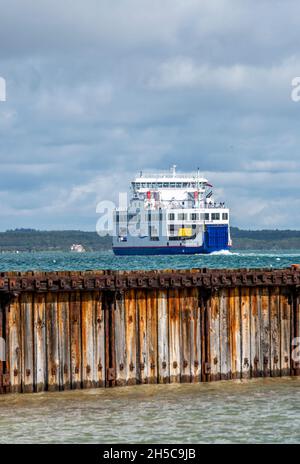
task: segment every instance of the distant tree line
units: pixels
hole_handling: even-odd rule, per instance
[[[4,232],[0,232],[0,251],[68,251],[73,244],[82,244],[87,251],[97,251],[110,249],[112,240],[110,236],[101,237],[95,232],[85,232],[77,230],[57,231],[42,231],[31,229],[17,229]]]
[[[101,237],[95,232],[88,232],[77,230],[53,231],[43,231],[22,228],[20,229],[8,230],[5,232],[0,232],[0,251],[69,251],[72,244],[82,244],[87,251],[98,251],[111,249],[112,239],[110,236]],[[251,249],[256,250],[264,249],[269,250],[279,250],[296,249],[300,250],[300,231],[294,230],[242,230],[236,227],[231,227],[231,235],[233,242],[233,249],[247,250]]]

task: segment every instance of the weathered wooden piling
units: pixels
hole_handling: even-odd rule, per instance
[[[102,271],[42,273],[0,273],[0,335],[5,341],[5,359],[0,362],[0,392],[36,392],[152,383],[195,382],[258,377],[300,375],[299,355],[300,317],[300,270],[295,266],[289,269],[279,270],[256,269],[226,270],[195,269],[188,271],[123,272]]]

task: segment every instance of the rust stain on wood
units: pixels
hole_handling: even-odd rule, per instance
[[[158,313],[157,304],[157,290],[151,290],[147,292],[147,311],[146,316],[147,320],[146,329],[146,343],[147,363],[148,367],[147,372],[147,383],[157,383],[158,375],[158,367],[157,350],[158,346],[157,329],[157,311]]]
[[[210,357],[209,361],[210,365],[210,380],[215,381],[221,379],[220,346],[220,299],[219,292],[214,292],[211,298],[210,313],[209,327],[210,335]]]
[[[270,342],[270,372],[272,377],[276,377],[280,376],[280,366],[281,362],[280,358],[281,354],[280,345],[281,340],[280,339],[281,327],[280,322],[280,291],[279,287],[275,287],[270,289],[270,335],[271,333]]]
[[[193,298],[191,295],[190,289],[183,289],[180,298],[181,303],[180,308],[180,313],[181,317],[180,319],[181,325],[180,332],[181,354],[181,364],[180,368],[181,372],[181,383],[191,383],[191,360],[192,338],[191,323],[193,316]]]
[[[147,383],[150,376],[149,361],[149,356],[147,342],[148,344],[147,335],[147,294],[145,290],[138,290],[136,294],[137,301],[138,323],[138,348],[137,352],[138,358],[138,378],[140,383]]]
[[[46,389],[46,381],[47,377],[46,366],[46,325],[45,314],[46,312],[45,295],[36,293],[34,296],[33,302],[34,318],[34,380],[35,390],[38,392],[42,391]]]
[[[292,310],[289,295],[286,290],[282,289],[279,296],[280,300],[280,320],[281,324],[280,345],[280,368],[282,376],[287,376],[291,374],[291,334],[292,314]]]
[[[167,302],[168,298],[167,290],[159,290],[157,295],[158,317],[158,379],[158,383],[168,383],[170,379],[170,372],[169,349],[169,325],[168,306]]]
[[[220,371],[222,380],[227,380],[231,378],[231,367],[230,344],[230,322],[229,318],[230,314],[229,309],[229,289],[221,289],[219,298],[220,303],[219,307],[220,311]]]
[[[251,313],[250,317],[251,339],[251,374],[254,378],[263,376],[263,358],[261,346],[261,323],[260,325],[261,317],[261,301],[260,296],[257,288],[250,288],[250,301]]]
[[[271,369],[270,350],[270,297],[268,288],[262,288],[260,296],[261,302],[261,345],[263,368],[263,375],[266,377],[270,376]]]
[[[250,321],[250,296],[249,292],[251,291],[246,287],[241,289],[241,330],[242,350],[241,354],[242,364],[242,378],[250,379],[251,346]]]
[[[170,382],[180,382],[180,367],[181,363],[180,348],[180,319],[179,296],[179,290],[175,289],[170,289],[168,295],[169,334],[169,360],[170,378]]]
[[[71,378],[70,371],[71,367],[70,342],[70,324],[69,301],[69,294],[60,292],[58,295],[58,335],[59,357],[59,379],[60,389],[65,390],[70,389],[71,385]]]
[[[190,359],[191,373],[191,382],[195,383],[201,381],[201,367],[202,363],[201,354],[201,314],[201,307],[199,303],[199,293],[197,288],[192,288],[188,291],[190,291],[190,322],[189,326],[190,334],[190,351],[191,355]]]
[[[230,341],[229,344],[230,348],[231,366],[231,375],[233,379],[237,379],[241,377],[241,318],[240,297],[240,293],[238,288],[230,289],[229,296],[229,327],[230,325],[229,336]]]
[[[125,349],[126,355],[126,382],[129,386],[137,383],[137,334],[136,327],[137,323],[136,298],[136,290],[128,290],[125,295],[125,341],[126,345]]]
[[[53,294],[49,293],[46,297],[46,326],[47,348],[47,364],[48,386],[48,391],[55,391],[59,389],[59,361],[60,357],[59,348],[59,341],[58,318],[58,305],[57,294]]]

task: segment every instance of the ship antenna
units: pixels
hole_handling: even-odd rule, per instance
[[[173,165],[171,170],[172,170],[173,177],[175,177],[176,173],[176,167],[177,167],[175,164]]]

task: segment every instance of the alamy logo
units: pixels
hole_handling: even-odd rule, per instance
[[[296,363],[299,363],[300,361],[300,337],[295,337],[292,341],[292,347],[296,347],[293,349],[292,350],[291,356],[292,360]]]
[[[5,353],[6,352],[5,345],[5,341],[3,337],[0,337],[0,361],[5,361],[6,358]]]
[[[297,102],[299,102],[300,100],[300,77],[294,77],[291,82],[292,87],[291,96],[292,101]]]
[[[6,83],[5,79],[0,76],[0,102],[5,102],[6,100]]]

